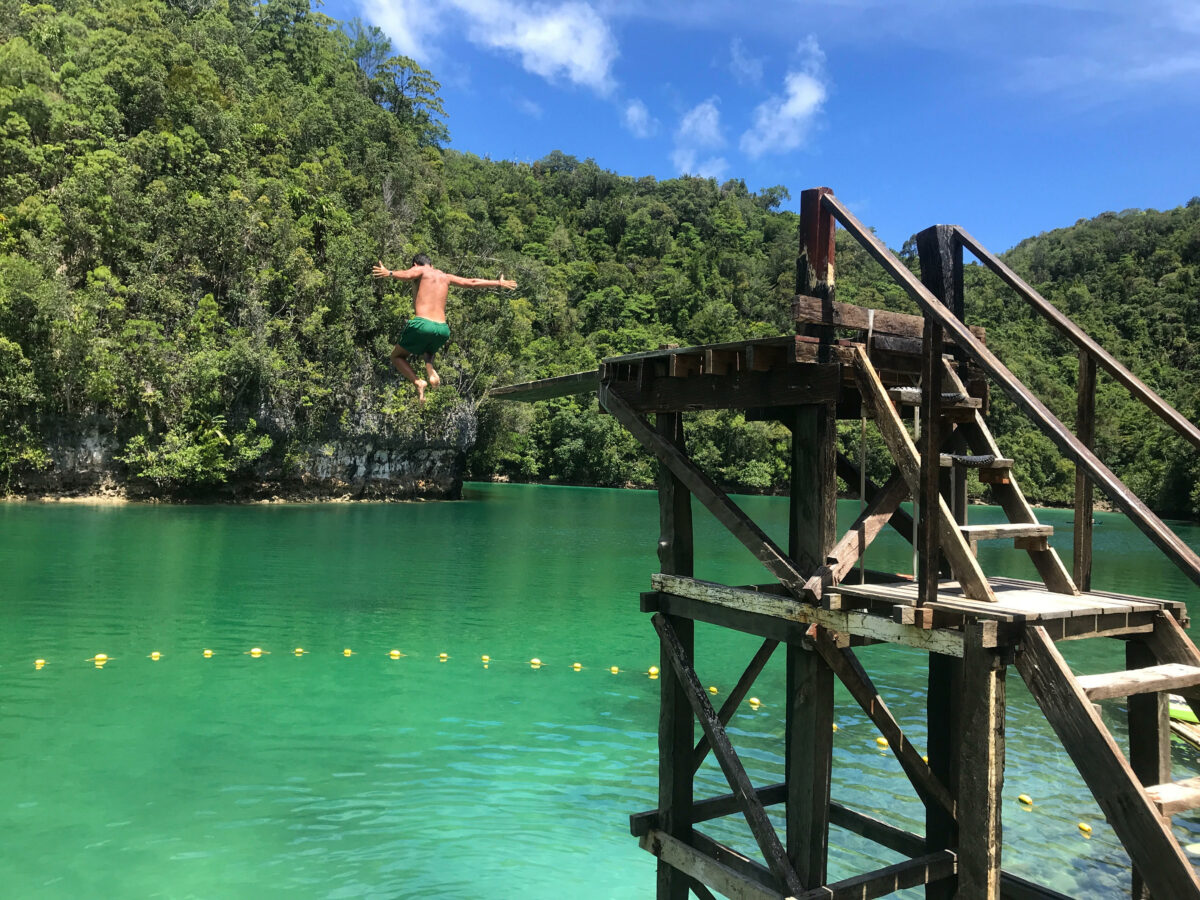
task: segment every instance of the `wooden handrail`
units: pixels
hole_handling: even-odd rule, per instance
[[[873,233],[859,222],[832,193],[822,194],[822,202],[834,216],[906,291],[928,316],[941,325],[1010,398],[1056,445],[1063,454],[1086,472],[1117,506],[1125,512],[1146,536],[1194,582],[1200,586],[1200,557],[1172,531],[1035,396],[1031,393],[1009,369],[907,269]]]
[[[1032,288],[1001,260],[987,250],[960,226],[952,226],[962,243],[970,252],[1061,332],[1067,339],[1086,352],[1119,383],[1126,387],[1134,397],[1140,401],[1187,440],[1200,450],[1200,429],[1182,415],[1081,329],[1075,323]]]

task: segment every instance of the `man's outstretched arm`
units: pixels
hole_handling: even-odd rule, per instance
[[[488,279],[466,278],[460,276],[447,274],[447,278],[450,284],[461,287],[472,288],[479,288],[496,287],[508,289],[514,289],[518,286],[515,281],[503,279]]]
[[[403,280],[412,280],[419,279],[422,275],[422,271],[421,267],[413,266],[406,270],[390,270],[383,266],[382,262],[378,262],[372,269],[372,276],[376,278],[395,278]]]

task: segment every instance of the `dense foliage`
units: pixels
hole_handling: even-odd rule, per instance
[[[530,406],[484,400],[489,386],[592,368],[604,356],[672,343],[704,343],[787,333],[795,275],[797,216],[779,207],[790,196],[783,186],[751,193],[740,180],[626,178],[555,151],[533,165],[492,161],[449,150],[436,81],[373,29],[335,23],[300,0],[58,0],[53,5],[0,2],[0,477],[43,465],[63,423],[87,421],[118,435],[128,476],[170,491],[204,490],[265,466],[286,472],[302,448],[361,433],[419,442],[465,414],[479,423],[470,475],[609,484],[649,484],[654,469],[628,436],[589,399],[566,398]],[[1192,417],[1197,418],[1200,203],[1171,212],[1110,215],[1025,242],[1010,253],[1008,261]],[[387,353],[412,305],[407,289],[368,278],[376,258],[400,267],[419,249],[459,275],[516,278],[516,294],[462,291],[452,298],[444,385],[425,408],[388,367]],[[990,278],[968,271],[969,320],[989,327],[989,342],[1068,422],[1073,416],[1074,355]],[[1138,441],[1149,429],[1138,409],[1104,385],[1100,451],[1118,472],[1159,508],[1194,513],[1200,508],[1196,462],[1176,440]],[[692,453],[716,479],[741,490],[771,490],[785,481],[788,435],[784,428],[720,411],[689,420]],[[1068,497],[1072,471],[1010,407],[996,403],[999,438],[1026,466],[1023,482],[1032,498],[1059,503]],[[839,300],[911,311],[907,299],[860,250],[838,239]],[[858,425],[847,423],[844,447],[856,453]],[[873,438],[872,471],[881,476],[885,460]]]

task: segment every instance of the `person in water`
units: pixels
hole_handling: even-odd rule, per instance
[[[391,355],[392,365],[417,388],[419,402],[424,403],[426,387],[437,388],[442,381],[433,366],[433,357],[448,341],[450,333],[446,320],[445,309],[449,287],[481,288],[496,287],[515,290],[517,283],[511,280],[466,278],[444,272],[433,266],[426,254],[417,254],[410,269],[400,271],[389,270],[380,262],[371,270],[374,278],[394,278],[418,282],[414,304],[415,316],[408,321]],[[422,358],[428,380],[418,377],[409,360],[412,356]]]

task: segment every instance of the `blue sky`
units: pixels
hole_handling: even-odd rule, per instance
[[[1038,3],[1007,0],[779,0],[771,3],[713,0],[329,0],[324,13],[377,25],[391,38],[397,51],[413,57],[440,80],[454,149],[499,159],[534,161],[557,149],[626,175],[668,178],[684,173],[743,179],[751,189],[785,184],[797,205],[802,188],[828,185],[893,247],[929,224],[956,222],[998,252],[1024,238],[1108,210],[1175,207],[1200,193],[1200,0],[1050,0]]]

